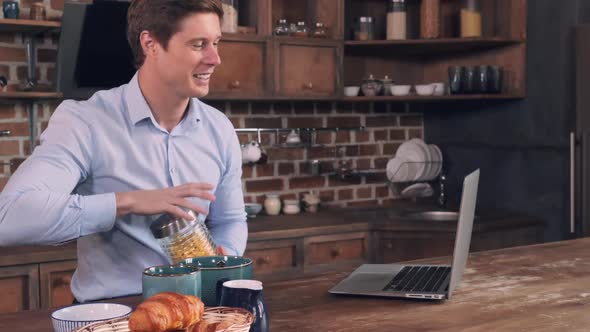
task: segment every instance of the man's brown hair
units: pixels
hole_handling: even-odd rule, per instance
[[[223,10],[219,0],[132,0],[127,13],[127,39],[133,53],[135,67],[138,68],[143,64],[145,57],[139,38],[142,31],[149,31],[160,44],[166,49],[171,36],[178,31],[180,21],[191,14],[198,13],[215,13],[221,20],[223,17]]]

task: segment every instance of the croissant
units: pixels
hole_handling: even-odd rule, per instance
[[[131,315],[129,319],[129,328],[131,332],[161,332],[184,329],[202,320],[204,312],[204,304],[198,297],[170,292],[163,292],[154,295],[141,303]]]
[[[227,321],[217,322],[208,322],[205,320],[201,320],[195,324],[188,327],[186,331],[187,332],[210,332],[223,331],[232,326],[233,324],[232,323]]]

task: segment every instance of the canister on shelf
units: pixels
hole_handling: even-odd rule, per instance
[[[311,36],[315,38],[326,38],[327,36],[327,29],[322,22],[316,22],[315,26],[312,32],[311,31]]]
[[[222,0],[222,7],[224,12],[222,24],[222,32],[231,33],[238,33],[238,0]]]
[[[303,21],[298,21],[297,23],[295,33],[294,31],[293,36],[298,37],[308,37],[309,33],[309,31],[305,22]]]
[[[279,19],[276,26],[275,27],[274,31],[275,35],[282,36],[288,36],[290,33],[290,27],[286,19]]]
[[[174,264],[178,263],[184,259],[203,256],[212,256],[217,254],[217,248],[203,220],[199,219],[194,212],[189,210],[188,213],[194,219],[190,220],[174,217],[168,214],[164,214],[150,225],[150,229],[155,238],[157,239],[160,246],[169,257]]]
[[[389,0],[389,3],[387,17],[387,23],[386,40],[402,40],[407,38],[406,25],[406,5],[405,0]]]
[[[440,0],[422,0],[421,6],[420,27],[420,36],[425,39],[432,38],[436,38],[440,37]]]
[[[374,22],[373,17],[362,16],[358,18],[358,21],[354,33],[354,39],[360,41],[372,40],[375,39],[374,34]]]
[[[482,37],[482,18],[481,11],[479,7],[479,2],[476,0],[464,0],[460,15],[461,37]]]

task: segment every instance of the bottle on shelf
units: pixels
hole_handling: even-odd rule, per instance
[[[461,8],[460,17],[461,37],[465,38],[468,37],[482,37],[482,18],[481,11],[478,0],[464,0]]]
[[[275,35],[282,36],[288,36],[290,33],[290,27],[286,19],[279,19],[276,26],[275,27],[274,31]]]
[[[355,28],[354,35],[354,39],[360,41],[374,40],[374,22],[373,17],[362,16],[359,17]]]
[[[388,9],[386,27],[386,40],[402,40],[407,38],[406,25],[406,19],[407,15],[406,6],[405,0],[389,0],[389,4]]]

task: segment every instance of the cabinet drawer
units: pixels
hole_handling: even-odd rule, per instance
[[[249,243],[244,255],[254,261],[254,273],[259,274],[289,271],[297,269],[301,260],[296,240],[281,240],[279,241],[264,241]]]
[[[39,308],[39,290],[38,286],[39,280],[39,271],[37,263],[28,265],[5,267],[0,268],[0,292],[2,299],[0,302],[0,313],[15,312],[26,310],[33,310]]]
[[[338,83],[339,74],[338,70],[339,48],[335,46],[279,44],[276,49],[278,65],[275,79],[276,85],[275,92],[281,96],[319,97],[335,96]]]
[[[252,97],[263,96],[267,91],[265,83],[269,81],[267,74],[267,43],[263,41],[225,40],[220,42],[218,50],[221,60],[221,64],[216,68],[211,80],[211,96],[227,96],[228,98],[241,97]]]
[[[58,306],[63,306],[72,304],[74,298],[71,292],[70,287],[71,279],[77,265],[76,260],[68,260],[70,261],[65,261],[40,264],[39,273],[40,273],[41,301],[42,308],[50,308]]]
[[[343,261],[361,260],[363,261],[368,259],[368,233],[354,233],[330,235],[313,237],[305,239],[305,265],[325,264]]]

